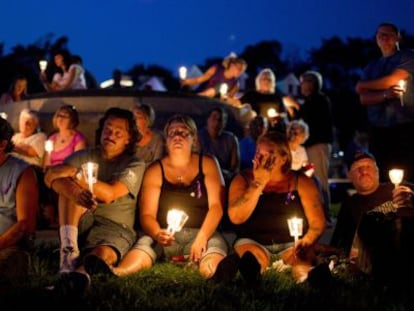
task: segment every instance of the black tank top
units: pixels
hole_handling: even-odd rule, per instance
[[[252,214],[246,222],[234,227],[239,238],[250,238],[264,245],[269,245],[282,243],[293,242],[294,238],[290,234],[288,226],[287,219],[294,217],[303,218],[303,233],[307,233],[308,225],[300,198],[297,190],[298,174],[294,172],[294,186],[292,190],[288,192],[278,193],[264,190],[260,197],[256,207]],[[249,183],[252,177],[251,170],[243,172],[243,176]]]
[[[157,220],[162,228],[167,228],[167,214],[169,210],[174,208],[182,210],[188,214],[189,218],[184,227],[189,228],[200,228],[205,218],[208,211],[208,200],[202,168],[202,161],[203,155],[199,154],[199,172],[189,185],[175,184],[168,181],[165,177],[164,169],[160,160],[157,161],[160,165],[162,173],[162,181],[161,192],[159,202],[159,207],[157,216]]]

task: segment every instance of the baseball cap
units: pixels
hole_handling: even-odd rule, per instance
[[[369,152],[364,150],[356,150],[352,155],[347,161],[347,165],[348,171],[354,163],[360,160],[365,159],[370,159],[374,161],[374,162],[376,161],[374,156]]]

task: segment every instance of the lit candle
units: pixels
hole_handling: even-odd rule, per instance
[[[40,60],[39,63],[40,70],[43,72],[46,70],[48,62],[45,60]]]
[[[53,150],[54,149],[53,142],[53,141],[49,139],[49,141],[48,139],[45,143],[45,151],[50,154]]]
[[[298,238],[302,235],[303,225],[303,219],[301,218],[294,217],[287,220],[288,224],[290,235],[294,237],[294,239],[295,245],[298,240]]]
[[[7,120],[8,116],[6,112],[0,112],[0,117],[4,119],[5,120]]]
[[[93,184],[97,182],[98,170],[99,165],[96,163],[92,162],[88,162],[84,164],[83,163],[82,168],[83,174],[88,184],[90,192],[93,193]]]
[[[179,77],[182,81],[183,80],[187,78],[187,68],[185,66],[181,66],[180,68],[179,66]]]
[[[220,86],[220,87],[219,91],[221,96],[226,96],[228,91],[228,85],[226,83],[222,83]]]
[[[404,171],[401,169],[391,169],[389,172],[389,177],[391,181],[397,188],[400,183],[401,183],[404,175]]]
[[[400,80],[398,83],[399,88],[403,91],[402,92],[400,96],[401,107],[402,106],[404,105],[403,97],[406,90],[406,81],[404,80]]]
[[[274,108],[270,108],[267,110],[267,114],[269,118],[273,118],[278,116],[278,113],[276,109]]]
[[[167,218],[167,222],[168,226],[167,231],[172,235],[176,234],[174,233],[180,231],[188,219],[189,218],[187,214],[184,211],[176,209],[172,209],[168,211]]]

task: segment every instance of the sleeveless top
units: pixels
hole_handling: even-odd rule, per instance
[[[226,83],[228,87],[228,90],[230,90],[239,83],[237,78],[233,78],[227,79],[224,75],[225,68],[221,65],[217,64],[213,66],[217,69],[213,75],[209,80],[205,82],[200,85],[197,91],[203,91],[210,88],[214,88],[216,91],[216,93],[218,93],[221,85],[222,83]]]
[[[186,212],[189,217],[184,227],[189,228],[200,228],[203,223],[209,208],[208,205],[208,200],[202,168],[202,161],[203,155],[199,154],[199,172],[189,185],[179,185],[169,182],[165,177],[164,169],[161,160],[157,160],[161,168],[162,174],[162,183],[157,216],[157,220],[162,228],[167,228],[167,214],[170,209],[176,208]]]
[[[16,193],[17,183],[19,179],[23,172],[30,164],[21,159],[17,158],[13,156],[9,156],[6,160],[0,167],[0,192],[0,235],[7,231],[12,225],[16,223],[17,218],[16,213]]]
[[[260,197],[256,207],[250,217],[243,224],[235,225],[235,230],[237,234],[238,238],[247,238],[252,239],[264,245],[268,245],[293,242],[294,238],[290,234],[287,221],[289,218],[296,217],[303,219],[303,234],[307,233],[308,225],[307,220],[303,208],[297,189],[298,179],[298,173],[294,173],[294,189],[290,191],[278,193],[264,189]],[[244,178],[249,182],[252,178],[252,171],[248,170],[241,173]]]
[[[64,159],[70,155],[75,151],[75,148],[78,143],[83,140],[86,140],[85,136],[79,132],[76,132],[69,144],[63,148],[59,150],[53,150],[50,155],[50,163],[52,166],[57,165],[63,163]],[[57,133],[55,133],[51,135],[50,139],[54,142],[56,141],[57,137]]]

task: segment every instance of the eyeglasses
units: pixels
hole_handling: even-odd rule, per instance
[[[167,133],[168,138],[172,138],[176,136],[181,136],[179,137],[185,138],[190,137],[188,136],[193,135],[188,131],[176,130],[172,130]]]

